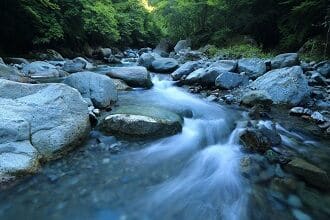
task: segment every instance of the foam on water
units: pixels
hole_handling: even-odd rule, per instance
[[[185,118],[182,133],[158,141],[139,151],[132,153],[132,157],[137,160],[141,158],[145,161],[156,164],[163,160],[172,159],[181,155],[190,152],[190,156],[180,172],[166,181],[158,185],[153,186],[149,189],[147,194],[136,202],[136,208],[144,211],[155,219],[242,219],[247,198],[239,171],[239,162],[242,155],[239,150],[238,141],[238,135],[241,130],[239,127],[232,132],[231,125],[231,114],[219,106],[209,102],[204,101],[183,91],[183,90],[173,86],[172,82],[153,77],[154,87],[153,89],[157,96],[168,103],[175,103],[177,108],[186,107],[193,111],[195,117],[191,119]]]

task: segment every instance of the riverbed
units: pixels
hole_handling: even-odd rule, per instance
[[[157,140],[127,141],[104,135],[96,129],[92,131],[84,145],[78,148],[62,159],[45,165],[38,174],[22,179],[11,186],[0,191],[0,219],[93,219],[102,220],[123,219],[285,219],[327,219],[330,214],[330,194],[319,191],[283,171],[279,164],[272,164],[257,154],[251,156],[256,160],[260,160],[261,167],[253,178],[242,175],[242,161],[248,155],[239,149],[239,133],[249,120],[246,112],[242,109],[210,102],[200,96],[188,93],[185,89],[177,87],[169,77],[162,75],[153,75],[154,88],[148,90],[136,89],[132,91],[120,92],[118,105],[150,105],[163,107],[179,113],[184,116],[184,125],[181,133],[173,136]],[[330,157],[329,142],[305,133],[282,120],[276,125],[281,135],[283,144],[290,153],[305,156],[329,173],[330,169]],[[267,125],[268,121],[261,121]]]

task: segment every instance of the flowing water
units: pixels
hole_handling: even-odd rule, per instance
[[[161,106],[187,116],[185,118],[182,132],[176,135],[158,140],[129,142],[104,135],[97,131],[92,131],[88,140],[85,144],[59,161],[54,161],[43,167],[39,174],[26,178],[14,186],[0,191],[0,219],[95,219],[99,220],[126,219],[177,219],[181,220],[208,219],[277,219],[283,217],[293,220],[296,215],[308,218],[305,205],[295,207],[285,204],[277,194],[275,196],[267,191],[267,187],[253,184],[240,174],[240,161],[245,155],[240,151],[238,137],[244,123],[247,119],[246,113],[208,102],[177,87],[165,77],[153,76],[154,87],[149,90],[136,90],[128,92],[120,92],[118,105],[129,104]],[[286,144],[296,149],[293,141],[302,137],[293,135],[283,127],[277,125]],[[320,143],[311,141],[304,144],[314,145]]]

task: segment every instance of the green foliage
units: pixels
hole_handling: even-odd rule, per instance
[[[304,0],[300,1],[296,0],[187,0],[177,1],[153,0],[152,2],[157,8],[156,12],[163,20],[169,37],[175,41],[184,38],[190,38],[196,46],[200,46],[210,43],[220,47],[230,44],[232,37],[239,35],[248,35],[255,39],[262,48],[272,48],[279,47],[283,50],[298,50],[307,40],[320,35],[323,41],[327,41],[326,37],[327,27],[329,26],[330,10],[327,0]]]
[[[302,47],[299,51],[299,56],[302,60],[309,61],[321,61],[327,59],[324,49],[325,45],[324,46],[325,43],[319,38],[315,38],[308,40]]]
[[[99,46],[151,46],[150,43],[158,42],[162,35],[161,29],[151,13],[142,4],[140,0],[34,0],[2,0],[0,3],[0,27],[2,28],[0,38],[0,46],[5,50],[29,50],[33,48],[40,47],[44,48],[51,47],[68,47],[74,50],[82,50],[86,45]]]
[[[323,32],[324,34],[326,30],[322,24],[326,19],[330,19],[328,14],[330,13],[328,4],[327,0],[304,0],[300,1],[292,0],[288,0],[280,3],[281,5],[290,9],[287,14],[283,15],[280,21],[280,29],[282,36],[281,42],[281,46],[285,49],[292,47],[292,46],[296,48],[300,46],[304,43],[310,38],[318,35]]]
[[[212,44],[219,48],[224,47],[229,51],[240,51],[248,55],[260,52],[248,47],[245,42],[234,42],[239,45],[235,48],[229,47],[237,36],[248,36],[255,40],[260,48],[267,49],[272,49],[276,48],[282,51],[297,50],[307,41],[316,37],[320,40],[318,50],[329,56],[329,44],[330,8],[327,0],[189,0],[69,0],[0,0],[0,25],[1,29],[0,42],[1,51],[29,50],[36,48],[58,47],[69,48],[76,50],[83,50],[89,46],[115,46],[119,47],[130,46],[140,47],[145,46],[154,46],[164,35],[174,41],[186,38],[192,39],[193,47],[198,47],[207,44]]]
[[[62,39],[63,39],[64,33],[62,28],[57,18],[57,14],[59,10],[59,6],[53,3],[48,0],[30,0],[32,1],[25,0],[21,0],[21,6],[26,15],[32,22],[32,26],[35,30],[36,36],[33,40],[33,44],[46,44],[52,41],[56,41]]]
[[[230,58],[234,58],[234,59],[243,57],[245,58],[256,57],[265,58],[269,58],[274,56],[274,54],[264,52],[260,47],[253,45],[245,43],[237,43],[230,46],[219,48],[213,45],[210,45],[205,52],[210,57],[222,56]]]
[[[108,45],[109,44],[114,43],[119,40],[119,35],[117,23],[118,23],[114,16],[116,12],[113,6],[111,1],[107,0],[98,0],[96,1],[86,1],[82,12],[83,28],[88,36],[89,35],[92,40],[92,44],[101,44],[106,41]]]

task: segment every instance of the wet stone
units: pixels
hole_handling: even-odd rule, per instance
[[[330,183],[329,178],[326,172],[325,171],[310,163],[302,159],[298,158],[294,158],[294,159],[289,162],[289,163],[284,166],[285,170],[301,177],[307,182],[312,185],[318,187],[325,189],[327,189]]]
[[[259,131],[255,129],[246,129],[240,136],[240,140],[242,149],[243,151],[252,152],[264,153],[269,149],[270,149],[271,144],[269,140]]]

